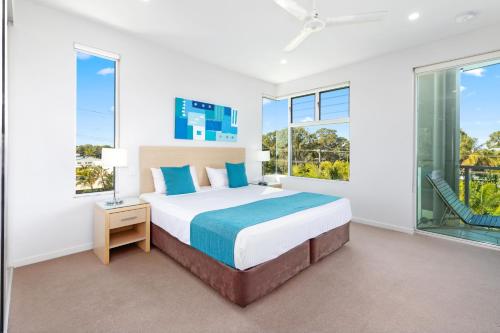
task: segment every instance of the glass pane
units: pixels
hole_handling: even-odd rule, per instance
[[[101,163],[101,152],[103,147],[114,147],[115,133],[115,61],[84,53],[78,51],[77,56],[77,109],[76,116],[77,120],[76,131],[76,194],[113,190],[114,186],[113,181],[113,170],[104,168]]]
[[[264,98],[263,100],[262,115],[262,150],[270,150],[270,161],[266,162],[263,162],[263,175],[274,174],[288,175],[288,100],[275,100]]]
[[[306,122],[310,122],[315,120],[315,94],[310,94],[312,95],[307,95],[293,98],[291,99],[292,117],[292,123]]]
[[[349,118],[349,94],[350,88],[346,87],[342,88],[323,92],[320,93],[320,120],[327,120],[343,118]]]
[[[314,178],[343,180],[349,180],[349,171],[350,167],[349,156],[350,149],[349,134],[349,123],[344,124],[326,125],[319,125],[303,127],[295,127],[291,128],[292,134],[292,175],[296,176]]]
[[[500,120],[500,98],[498,94],[500,87],[500,65],[490,63],[486,65],[479,65],[420,74],[417,78],[417,228],[421,230],[498,245],[500,244],[500,230],[488,228],[477,225],[469,218],[474,214],[481,216],[500,215],[500,159],[498,155]],[[450,189],[434,189],[428,176],[434,177]],[[451,212],[447,205],[453,207]]]
[[[445,179],[455,192],[458,187],[459,167],[458,154],[459,143],[458,128],[459,100],[456,88],[460,86],[458,70],[446,70],[439,72],[419,75],[417,79],[417,152],[418,184],[418,225],[425,225],[433,223],[441,217],[444,212],[444,205],[433,189],[426,177],[433,173],[438,174]]]
[[[500,93],[500,63],[481,64],[463,69],[460,73],[460,143],[460,160],[461,172],[459,194],[461,200],[467,203],[475,214],[500,215]],[[466,173],[468,179],[467,188],[468,192],[467,201],[465,197]]]

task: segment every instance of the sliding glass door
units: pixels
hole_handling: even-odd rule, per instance
[[[417,71],[416,77],[417,147],[417,229],[477,241],[500,245],[500,229],[475,225],[458,217],[468,212],[475,215],[492,216],[494,220],[500,213],[500,147],[499,143],[500,131],[500,61],[490,61],[482,63],[439,69]],[[432,186],[432,178],[450,186],[444,191],[440,191]]]

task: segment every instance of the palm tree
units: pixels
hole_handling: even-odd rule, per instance
[[[101,166],[95,166],[94,168],[97,175],[97,178],[101,185],[103,190],[109,190],[113,188],[113,172],[110,172],[106,169]]]
[[[89,187],[93,192],[94,188],[94,184],[97,182],[98,178],[98,174],[93,166],[80,166],[76,171],[76,181],[77,185],[80,185],[84,187]]]

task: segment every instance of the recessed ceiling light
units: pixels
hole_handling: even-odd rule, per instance
[[[470,12],[467,12],[457,15],[455,19],[456,23],[464,23],[472,20],[477,17],[477,13],[472,11],[468,11]]]
[[[408,17],[409,20],[411,21],[415,21],[419,19],[420,17],[420,13],[418,12],[413,12],[415,13],[411,13]]]
[[[281,59],[280,62],[280,64],[285,65],[283,64],[287,64],[287,60],[285,59]]]

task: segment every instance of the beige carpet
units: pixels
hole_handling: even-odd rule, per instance
[[[243,309],[228,302],[155,248],[149,256],[133,246],[114,252],[110,266],[103,266],[90,251],[16,269],[14,275],[9,332],[277,332],[500,332],[500,252],[418,235],[414,236],[355,224],[352,228],[351,241],[345,247],[308,269],[268,296]]]

